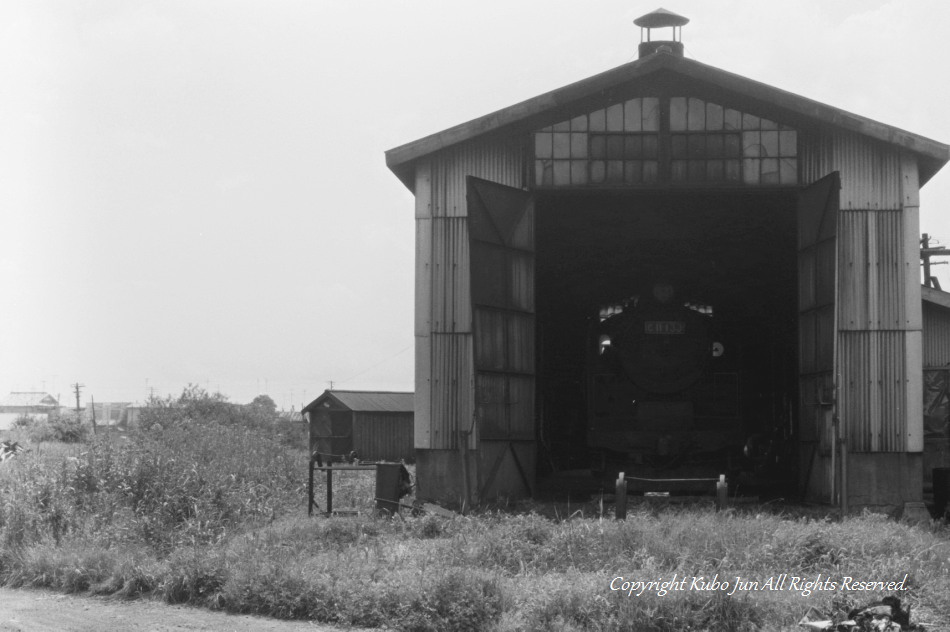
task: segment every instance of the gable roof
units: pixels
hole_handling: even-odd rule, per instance
[[[58,401],[46,392],[12,392],[0,402],[0,406],[7,407],[44,407],[53,408],[58,407]]]
[[[624,86],[659,79],[676,79],[731,94],[769,109],[776,110],[791,118],[805,119],[813,124],[830,126],[854,132],[884,142],[900,146],[917,155],[921,185],[928,181],[950,158],[950,146],[904,130],[869,119],[690,59],[663,52],[658,52],[569,85],[392,149],[385,153],[387,165],[410,190],[414,190],[414,161],[448,147],[486,135],[506,131],[510,133],[543,127],[562,118],[569,118],[585,100]]]
[[[301,413],[310,412],[326,402],[347,408],[355,412],[414,412],[413,392],[356,391],[326,390],[322,395],[302,409]]]

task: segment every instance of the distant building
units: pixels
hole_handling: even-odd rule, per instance
[[[302,409],[301,413],[310,426],[310,449],[325,455],[333,455],[336,462],[355,451],[360,460],[389,461],[414,461],[414,413],[412,392],[390,392],[326,390],[323,394]]]
[[[127,422],[126,415],[130,402],[97,402],[93,403],[87,403],[85,411],[85,418],[90,421],[95,420],[96,426],[109,426],[126,425]]]
[[[147,408],[148,405],[137,402],[129,404],[127,405],[125,413],[125,424],[127,428],[131,429],[139,426],[141,413],[143,409]]]
[[[12,392],[0,402],[0,430],[10,429],[15,419],[23,415],[27,415],[38,420],[46,420],[50,414],[58,411],[59,405],[57,399],[45,392]]]

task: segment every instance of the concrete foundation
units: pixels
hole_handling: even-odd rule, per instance
[[[922,453],[855,453],[848,456],[848,485],[849,507],[853,509],[866,507],[895,508],[903,510],[905,503],[923,503],[923,468]]]
[[[458,450],[416,449],[416,499],[429,502],[452,508],[461,508],[465,495],[463,482],[466,476],[461,455]],[[477,476],[477,460],[475,451],[470,451],[468,457],[469,500],[474,500]]]
[[[847,458],[847,479],[848,505],[850,512],[867,508],[883,511],[896,516],[908,512],[913,513],[915,507],[923,505],[923,453],[850,453]],[[802,460],[802,489],[806,501],[831,504],[831,455],[815,454],[812,458],[810,445]]]

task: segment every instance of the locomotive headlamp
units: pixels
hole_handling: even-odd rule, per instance
[[[662,281],[656,283],[653,288],[653,296],[660,304],[666,304],[671,301],[675,292],[673,286],[667,282]]]

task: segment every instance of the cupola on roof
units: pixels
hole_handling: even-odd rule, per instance
[[[688,18],[662,8],[659,8],[654,11],[644,15],[634,20],[634,24],[643,28],[681,27],[689,22]]]
[[[641,27],[641,42],[638,49],[640,58],[659,52],[683,56],[684,52],[684,46],[682,42],[682,26],[688,23],[689,19],[662,8],[658,9],[634,20],[634,24]],[[652,30],[659,28],[672,28],[672,38],[654,40],[652,36]]]

